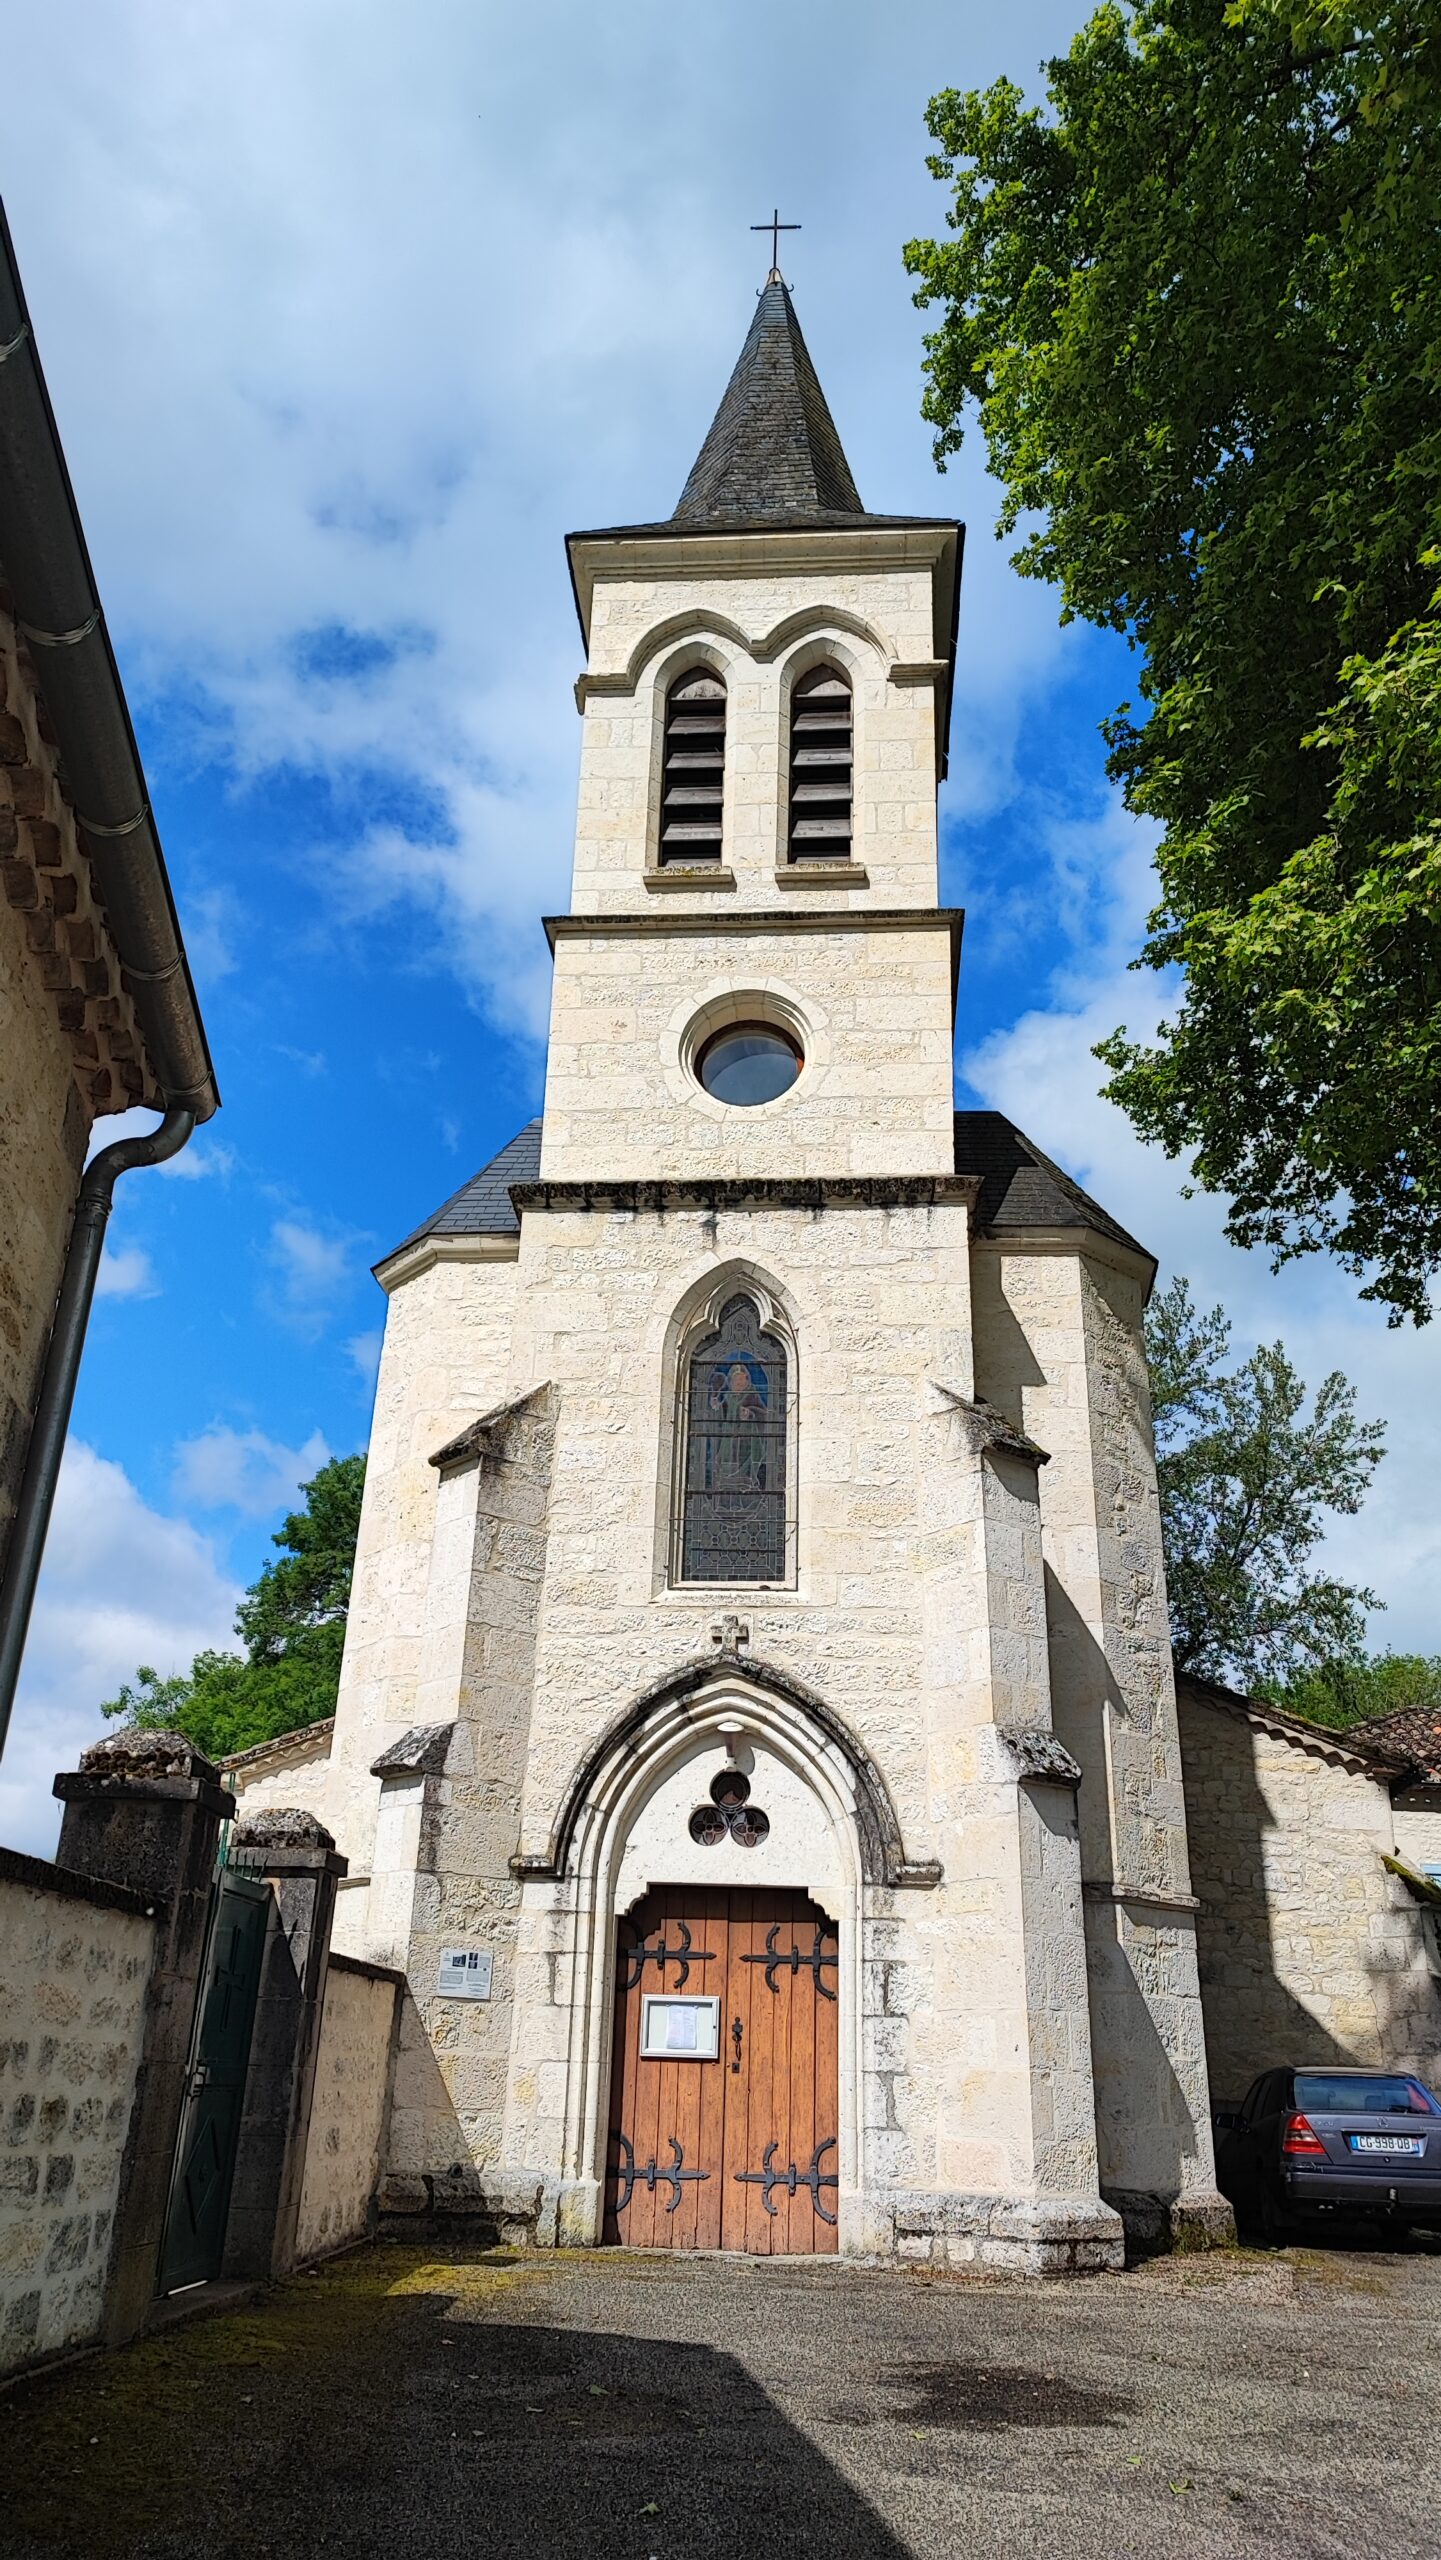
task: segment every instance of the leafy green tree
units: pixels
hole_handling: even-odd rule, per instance
[[[1292,1682],[1327,1665],[1361,1660],[1365,1611],[1381,1605],[1370,1592],[1306,1570],[1330,1513],[1355,1513],[1383,1451],[1382,1424],[1357,1422],[1354,1390],[1338,1371],[1325,1378],[1307,1414],[1307,1391],[1279,1343],[1261,1347],[1237,1369],[1224,1369],[1231,1329],[1221,1308],[1198,1314],[1187,1281],[1179,1278],[1153,1300],[1146,1323],[1173,1648],[1178,1669],[1242,1685]]]
[[[1441,1711],[1441,1656],[1408,1655],[1387,1651],[1379,1655],[1355,1660],[1331,1660],[1286,1682],[1262,1681],[1258,1690],[1281,1708],[1320,1724],[1345,1729],[1416,1706]]]
[[[147,1665],[103,1707],[104,1714],[145,1728],[181,1730],[209,1757],[221,1757],[324,1719],[335,1710],[365,1472],[363,1454],[330,1461],[302,1489],[307,1507],[287,1516],[272,1542],[282,1555],[265,1566],[238,1606],[235,1628],[245,1643],[245,1654],[202,1651],[187,1672],[163,1678]]]
[[[950,237],[908,246],[919,304],[939,306],[923,405],[944,461],[975,404],[1023,574],[1058,583],[1063,613],[1124,634],[1140,654],[1139,711],[1124,703],[1105,731],[1129,807],[1160,822],[1160,899],[1142,961],[1183,970],[1179,1008],[1148,1047],[1118,1032],[1099,1048],[1117,1097],[1144,1136],[1191,1158],[1198,1183],[1229,1195],[1229,1234],[1284,1258],[1328,1248],[1400,1319],[1424,1321],[1441,1251],[1441,345],[1441,19],[1427,0],[1146,0],[1100,7],[1046,74],[1048,106],[1028,107],[1012,82],[931,101],[932,172],[954,190]]]

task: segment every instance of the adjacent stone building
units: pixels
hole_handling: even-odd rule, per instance
[[[1434,2085],[1441,2057],[1441,1715],[1414,1709],[1347,1732],[1329,1732],[1213,1684],[1183,1678],[1178,1690],[1191,1875],[1198,1898],[1199,1969],[1209,2067],[1216,2104],[1236,2103],[1262,2071],[1284,2062],[1409,2068]]]
[[[219,1101],[139,760],[39,362],[4,216],[0,210],[0,1573],[26,1459],[35,1404],[88,1142],[95,1120],[139,1103],[209,1117]]]

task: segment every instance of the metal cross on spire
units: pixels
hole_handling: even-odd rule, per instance
[[[769,281],[780,280],[778,261],[778,239],[781,231],[797,231],[804,226],[797,223],[782,223],[776,208],[770,220],[749,227],[755,232],[771,231],[772,236],[772,257]]]

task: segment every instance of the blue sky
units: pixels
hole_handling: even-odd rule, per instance
[[[1430,1337],[1393,1334],[1325,1267],[1269,1275],[1097,1097],[1092,1040],[1158,1014],[1155,983],[1125,973],[1149,902],[1149,844],[1106,788],[1098,724],[1133,676],[1121,644],[1057,622],[1055,598],[1009,571],[976,443],[938,480],[920,416],[920,334],[899,251],[945,213],[925,166],[924,102],[938,88],[1035,74],[1078,17],[1048,0],[991,9],[836,0],[823,23],[793,0],[707,12],[541,0],[522,13],[417,0],[401,15],[375,1],[73,0],[32,20],[9,100],[6,197],[40,345],[141,740],[226,1104],[177,1165],[121,1185],[18,1723],[0,1782],[0,1839],[44,1850],[55,1833],[48,1779],[96,1730],[95,1704],[143,1658],[174,1668],[217,1641],[301,1475],[364,1441],[383,1304],[368,1267],[539,1107],[549,967],[539,917],[566,904],[578,730],[571,689],[581,659],[561,540],[571,527],[655,517],[673,506],[747,326],[766,251],[747,228],[781,197],[786,271],[865,503],[884,511],[957,512],[969,525],[951,778],[942,803],[946,895],[968,909],[958,1046],[960,1096],[1004,1107],[1236,1323],[1238,1348],[1281,1333],[1310,1377],[1341,1364],[1390,1425],[1391,1451],[1365,1514],[1337,1528],[1331,1561],[1392,1599],[1377,1636],[1437,1648],[1428,1430],[1441,1361]]]

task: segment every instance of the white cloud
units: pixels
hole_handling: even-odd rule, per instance
[[[271,1309],[305,1335],[315,1335],[323,1328],[350,1279],[352,1238],[324,1234],[314,1224],[299,1216],[278,1219],[272,1227],[268,1258],[278,1278],[278,1287],[268,1295]]]
[[[120,1178],[122,1185],[128,1185],[137,1177],[152,1171],[167,1179],[198,1180],[212,1175],[227,1178],[235,1164],[234,1151],[203,1130],[194,1135],[180,1151],[154,1168],[137,1168]],[[150,1135],[162,1124],[156,1112],[134,1106],[121,1113],[103,1116],[94,1123],[87,1151],[87,1164],[110,1145],[133,1137]],[[117,1187],[117,1202],[134,1195]]]
[[[386,815],[314,848],[336,910],[368,917],[405,903],[432,921],[435,953],[514,1028],[541,1030],[548,982],[537,914],[564,903],[578,731],[569,691],[580,651],[560,541],[567,527],[663,516],[673,504],[734,362],[763,267],[748,226],[784,166],[802,231],[786,244],[799,307],[865,500],[876,508],[971,517],[952,798],[972,813],[1009,796],[1028,696],[1080,637],[1058,632],[1052,596],[1014,580],[988,530],[996,508],[977,437],[941,482],[919,414],[921,323],[899,260],[904,238],[943,229],[946,197],[925,172],[924,101],[954,80],[1020,76],[1070,39],[1075,0],[1022,0],[985,18],[930,0],[896,14],[837,0],[818,49],[812,16],[751,0],[682,22],[543,0],[519,13],[426,9],[397,24],[383,0],[222,0],[199,16],[182,0],[119,13],[102,0],[38,16],[15,96],[6,192],[44,359],[130,687],[180,703],[197,752],[218,751],[251,779],[284,764],[328,779],[384,772]],[[229,962],[234,919],[185,899],[201,977]],[[265,113],[236,121],[239,97],[264,97]],[[375,185],[376,134],[385,134],[386,184]]]
[[[138,1245],[114,1248],[107,1244],[104,1248],[96,1279],[96,1295],[101,1298],[148,1298],[159,1294],[159,1286],[148,1253]]]
[[[192,1181],[215,1177],[225,1181],[234,1169],[234,1151],[219,1141],[201,1136],[191,1140],[185,1148],[158,1168],[164,1178]]]
[[[378,1372],[383,1338],[380,1329],[364,1331],[351,1338],[345,1346],[363,1387],[367,1392],[373,1389]]]
[[[239,923],[239,907],[232,891],[223,883],[208,886],[191,884],[185,896],[183,928],[187,954],[202,1000],[219,980],[233,973],[239,965],[234,941]]]
[[[244,1432],[218,1424],[178,1446],[173,1487],[177,1500],[204,1510],[232,1509],[248,1517],[262,1518],[293,1507],[300,1485],[314,1476],[332,1454],[318,1429],[298,1448],[287,1447],[255,1428]]]
[[[1358,1301],[1355,1282],[1321,1256],[1272,1272],[1265,1253],[1238,1251],[1223,1235],[1224,1203],[1207,1195],[1183,1198],[1187,1167],[1142,1144],[1118,1109],[1100,1097],[1102,1073],[1092,1045],[1124,1022],[1134,1038],[1150,1037],[1167,1004],[1160,980],[1125,969],[1149,903],[1148,836],[1114,801],[1095,823],[1037,832],[1052,873],[1039,892],[1054,904],[1073,872],[1072,951],[1046,993],[1051,1000],[962,1056],[962,1074],[982,1101],[1005,1111],[1160,1259],[1162,1279],[1184,1272],[1202,1304],[1223,1303],[1234,1322],[1234,1349],[1241,1357],[1259,1342],[1281,1338],[1310,1385],[1337,1367],[1356,1384],[1361,1414],[1386,1419],[1387,1452],[1361,1513],[1337,1520],[1324,1547],[1328,1570],[1376,1591],[1389,1606],[1371,1625],[1372,1642],[1431,1653],[1441,1651],[1441,1519],[1434,1502],[1434,1415],[1441,1401],[1441,1327],[1388,1329],[1383,1313]]]
[[[65,1454],[15,1714],[0,1774],[0,1842],[39,1855],[52,1855],[60,1814],[50,1791],[54,1773],[76,1765],[80,1751],[107,1729],[98,1709],[145,1662],[166,1675],[187,1668],[198,1649],[234,1645],[233,1618],[240,1592],[221,1569],[210,1541],[187,1523],[152,1510],[120,1466],[73,1440]]]

